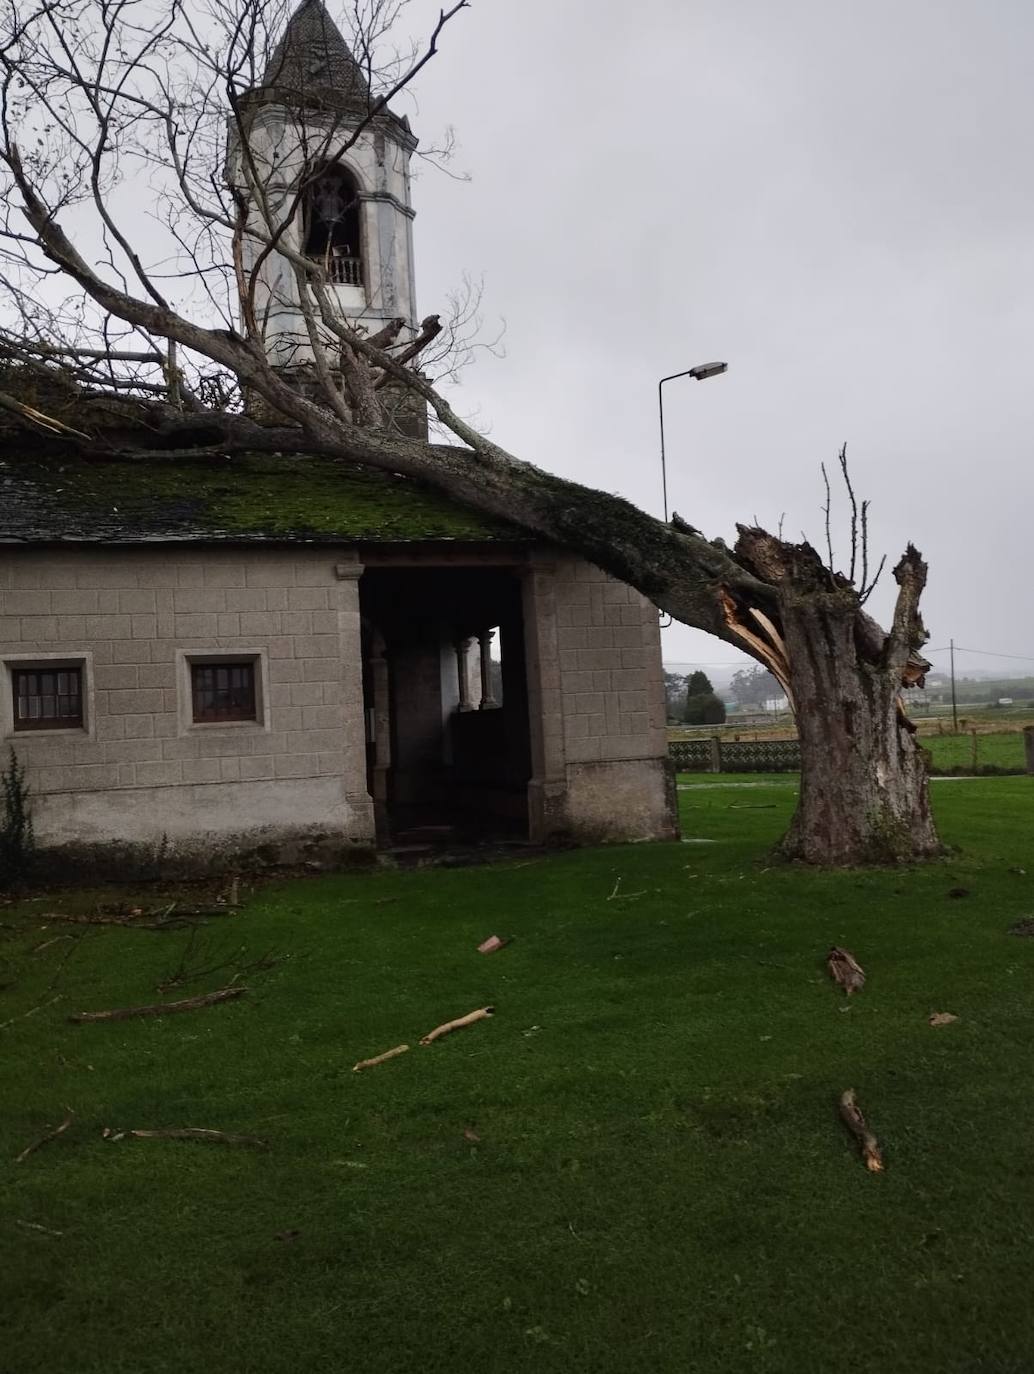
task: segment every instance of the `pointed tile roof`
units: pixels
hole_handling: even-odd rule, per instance
[[[261,85],[265,98],[284,99],[294,104],[342,109],[368,109],[371,92],[365,75],[321,0],[303,0],[289,21],[265,71]]]

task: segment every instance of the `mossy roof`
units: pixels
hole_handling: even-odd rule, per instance
[[[0,448],[0,543],[71,541],[126,544],[161,541],[249,542],[529,542],[529,535],[517,527],[482,516],[409,479],[310,456],[237,456],[202,462],[186,462],[158,456],[138,462],[24,453],[24,439],[16,454]]]

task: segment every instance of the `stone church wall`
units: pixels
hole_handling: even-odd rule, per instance
[[[544,555],[531,579],[525,613],[530,635],[529,659],[533,697],[540,713],[538,730],[533,733],[535,774],[529,796],[533,834],[567,836],[584,842],[673,838],[677,832],[674,781],[668,758],[662,662],[657,609],[638,592],[579,558],[560,556],[548,561]]]
[[[343,850],[373,843],[373,821],[365,784],[357,566],[334,549],[215,549],[185,546],[94,550],[66,547],[0,551],[0,735],[26,765],[39,844],[81,865],[103,850],[106,867],[116,852],[135,865],[218,865],[229,853],[277,861],[340,856]],[[12,731],[11,668],[64,660],[83,663],[86,718],[81,731]],[[188,665],[192,657],[222,654],[255,659],[260,698],[258,721],[195,725],[192,719]]]

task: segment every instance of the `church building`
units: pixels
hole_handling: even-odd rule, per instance
[[[353,851],[395,847],[421,835],[502,836],[539,843],[673,838],[675,827],[657,610],[637,592],[587,562],[501,521],[490,520],[404,478],[296,454],[146,463],[74,455],[4,414],[0,425],[0,767],[13,748],[29,785],[37,844],[59,868],[207,870],[260,863],[341,862]],[[323,266],[343,316],[374,331],[395,317],[417,332],[409,163],[417,143],[406,120],[384,109],[366,122],[354,144],[299,195],[292,247]],[[360,70],[319,0],[305,0],[291,19],[262,84],[246,97],[250,159],[286,195],[300,177],[323,120],[366,120],[370,97]],[[303,387],[312,363],[288,260],[271,252],[263,268],[260,293],[270,356]],[[399,428],[426,423],[410,402],[399,406]],[[241,151],[231,138],[226,175],[239,176]]]

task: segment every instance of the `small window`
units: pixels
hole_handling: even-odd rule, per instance
[[[255,673],[255,661],[235,662],[222,661],[218,663],[191,663],[193,717],[194,723],[253,721],[257,720]]]
[[[82,683],[82,669],[77,667],[63,667],[54,669],[12,669],[15,731],[79,728],[84,726]]]

